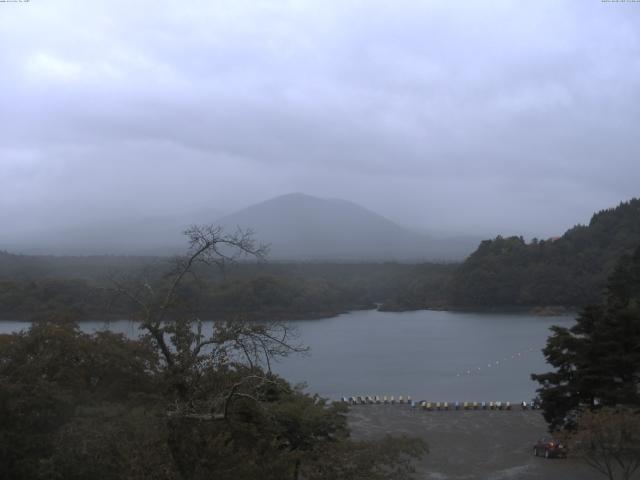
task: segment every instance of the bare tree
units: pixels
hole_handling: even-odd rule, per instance
[[[625,480],[630,480],[640,467],[640,412],[627,408],[620,407],[616,408],[605,408],[600,410],[583,412],[578,420],[576,432],[571,435],[571,452],[580,457],[590,466],[611,480],[618,478]]]
[[[248,323],[239,319],[215,322],[211,334],[205,334],[203,322],[196,313],[185,314],[180,301],[179,289],[189,276],[197,277],[198,266],[213,267],[222,270],[242,257],[264,260],[268,247],[256,243],[250,230],[238,230],[232,234],[225,233],[221,226],[191,226],[185,233],[189,242],[187,253],[174,259],[173,267],[159,279],[143,278],[126,282],[112,277],[116,293],[125,296],[135,305],[140,326],[157,348],[177,396],[171,415],[204,418],[226,416],[231,401],[236,397],[257,398],[252,394],[268,383],[277,384],[271,377],[272,359],[307,350],[294,343],[295,336],[285,323],[275,322]],[[223,368],[227,370],[244,371],[242,378],[228,385],[221,385],[212,390],[210,385],[204,386],[203,377]],[[210,395],[213,390],[218,394]]]

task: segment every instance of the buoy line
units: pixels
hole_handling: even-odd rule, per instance
[[[455,401],[451,402],[445,401],[430,401],[426,400],[414,401],[410,396],[402,397],[386,396],[356,395],[358,396],[342,397],[341,402],[352,406],[359,405],[405,405],[415,409],[429,411],[452,410],[511,410],[517,407],[523,410],[538,409],[539,405],[535,400],[512,403],[508,401],[485,401],[479,402],[463,401],[465,402]]]
[[[535,350],[533,347],[528,347],[530,348],[511,354],[513,355],[502,357],[504,358],[489,362],[485,368],[497,368],[501,365],[506,363],[510,360],[514,360],[520,358],[524,354],[532,352]],[[456,373],[456,377],[468,376],[476,374],[482,371],[484,364],[481,366],[477,366],[463,370],[463,371]]]

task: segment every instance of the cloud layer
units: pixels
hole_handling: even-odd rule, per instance
[[[415,228],[465,232],[554,234],[589,218],[590,213],[640,193],[640,4],[545,0],[533,2],[367,1],[250,1],[132,2],[131,1],[0,3],[0,119],[0,219],[7,230],[26,231],[41,225],[57,227],[98,219],[173,214],[204,207],[227,211],[289,191],[350,199]]]

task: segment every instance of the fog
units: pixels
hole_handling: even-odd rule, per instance
[[[489,236],[513,233],[543,237],[557,235],[577,223],[587,222],[594,211],[612,206],[639,194],[640,4],[587,1],[486,2],[270,1],[163,2],[113,1],[0,3],[0,223],[0,249],[30,235],[153,219],[216,218],[268,198],[292,192],[350,200],[413,230]]]

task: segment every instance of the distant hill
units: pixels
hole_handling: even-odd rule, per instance
[[[451,302],[456,307],[477,307],[553,305],[578,306],[599,302],[607,279],[619,258],[625,254],[631,254],[640,244],[640,199],[632,199],[613,208],[595,213],[587,226],[579,225],[567,231],[562,237],[546,240],[537,240],[527,243],[520,236],[483,241],[475,252],[456,270],[451,285]]]
[[[376,213],[349,201],[334,199],[323,199],[303,194],[288,194],[259,203],[222,218],[211,209],[179,215],[102,220],[98,219],[68,228],[42,229],[26,233],[0,232],[0,250],[31,255],[141,255],[162,256],[178,254],[186,249],[186,241],[182,233],[191,224],[220,224],[230,231],[238,227],[254,229],[257,241],[271,245],[269,260],[318,261],[405,261],[409,262],[430,261],[461,261],[475,249],[481,238],[460,236],[448,238],[433,237],[409,230]]]
[[[202,210],[179,215],[127,217],[117,219],[85,221],[70,227],[43,228],[21,234],[0,232],[0,249],[31,255],[62,255],[66,256],[81,255],[173,255],[183,252],[186,246],[186,240],[182,233],[190,225],[196,223],[211,223],[222,214],[214,210]]]
[[[331,260],[353,261],[384,260],[413,261],[428,260],[454,261],[464,259],[478,243],[473,239],[462,238],[452,239],[436,239],[410,231],[382,216],[352,202],[336,199],[323,199],[303,194],[295,193],[277,197],[249,207],[220,219],[216,222],[231,230],[238,227],[254,229],[257,239],[270,245],[270,259],[322,261]]]

